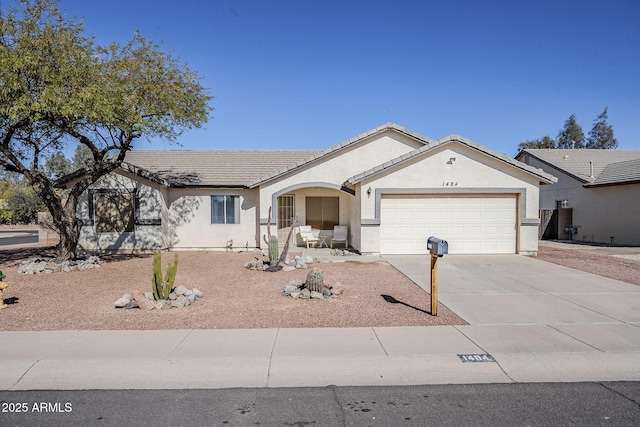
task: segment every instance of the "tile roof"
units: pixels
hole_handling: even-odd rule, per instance
[[[432,140],[426,145],[359,174],[348,179],[347,182],[352,185],[361,181],[366,178],[393,166],[402,163],[442,145],[453,142],[457,142],[491,157],[532,174],[536,176],[544,183],[550,184],[556,182],[557,178],[540,169],[530,166],[467,139],[457,135],[452,135],[435,141]]]
[[[127,153],[122,167],[129,171],[168,186],[177,187],[247,187],[249,183],[261,177],[304,161],[317,155],[322,152],[315,150],[134,150]]]
[[[608,165],[621,162],[640,159],[640,150],[593,149],[525,149],[518,156],[519,158],[522,153],[526,153],[551,166],[556,169],[566,173],[572,176],[583,183],[593,183],[603,172]],[[591,174],[591,166],[594,170]]]
[[[585,185],[588,186],[599,186],[629,183],[636,183],[640,182],[640,159],[635,159],[622,162],[614,163],[607,165],[602,172],[593,183]]]

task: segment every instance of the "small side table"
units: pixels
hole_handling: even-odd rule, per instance
[[[321,230],[319,233],[318,237],[320,240],[320,246],[321,248],[325,247],[328,248],[329,246],[328,240],[332,239],[333,234],[332,230]]]

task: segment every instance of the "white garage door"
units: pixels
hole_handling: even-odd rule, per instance
[[[381,254],[427,254],[427,237],[434,236],[448,241],[450,254],[507,253],[516,253],[516,195],[440,196],[423,196],[410,195],[382,197],[381,202]]]

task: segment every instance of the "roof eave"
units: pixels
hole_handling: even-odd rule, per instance
[[[621,185],[634,184],[638,184],[640,183],[640,179],[632,179],[634,180],[617,181],[613,181],[600,183],[596,182],[583,184],[583,187],[588,188],[599,187],[614,186]]]
[[[345,184],[354,185],[386,169],[400,165],[436,148],[450,143],[457,142],[469,148],[489,156],[499,161],[521,170],[537,177],[542,184],[552,184],[557,182],[557,177],[513,159],[484,148],[480,145],[458,135],[450,135],[450,136],[434,141],[409,153],[403,155],[385,163],[386,167],[377,166],[352,177],[347,180]]]
[[[534,154],[530,152],[525,149],[521,153],[525,153],[533,157],[537,160],[560,172],[561,172],[577,180],[583,184],[589,184],[589,181],[576,175],[549,162],[542,159]],[[556,179],[553,183],[557,182],[557,177]],[[519,153],[517,157],[521,154]]]

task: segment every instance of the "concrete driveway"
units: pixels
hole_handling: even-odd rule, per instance
[[[600,276],[518,255],[449,255],[438,259],[438,292],[440,301],[472,325],[567,325],[632,324],[640,327],[640,287]],[[396,255],[383,257],[392,265],[428,292],[430,291],[430,256],[412,255]]]
[[[519,255],[473,256],[450,255],[438,260],[438,285],[439,301],[467,321],[470,325],[456,327],[465,337],[496,358],[501,368],[513,381],[581,381],[610,377],[626,380],[639,379],[640,347],[640,287]],[[429,256],[385,256],[386,260],[422,287],[430,290]]]

